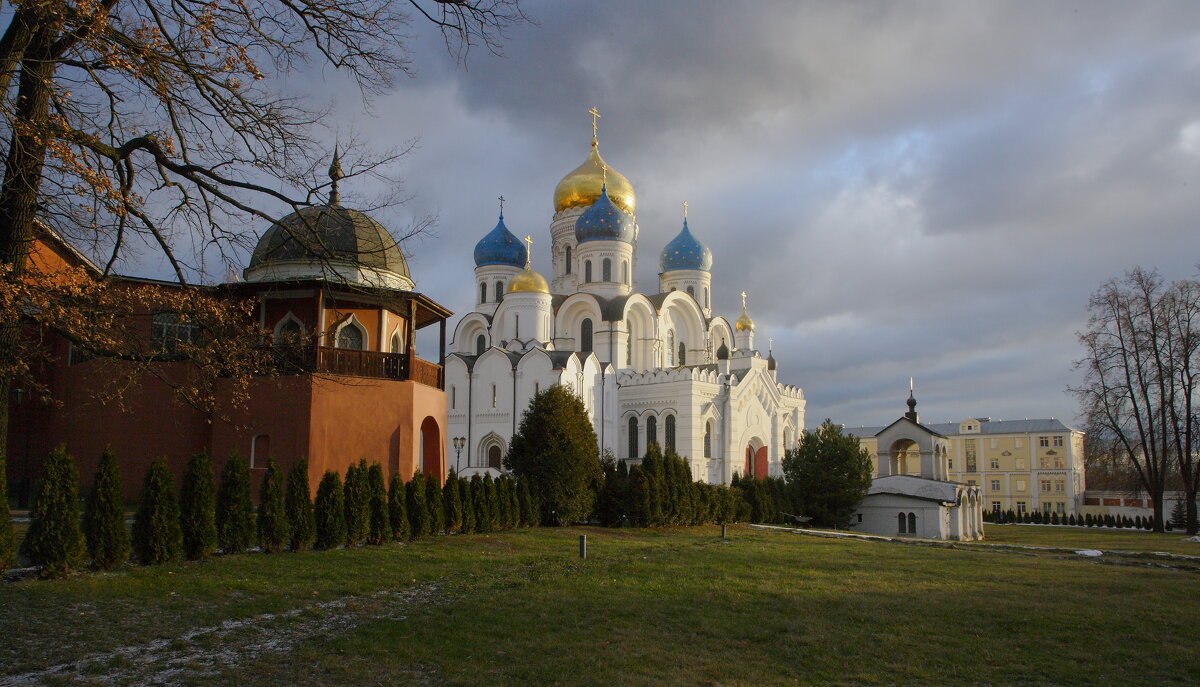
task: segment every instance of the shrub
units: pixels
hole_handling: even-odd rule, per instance
[[[346,537],[346,546],[353,546],[363,543],[369,534],[370,520],[369,502],[368,469],[364,458],[359,463],[350,465],[347,469],[344,486],[344,498]]]
[[[470,484],[471,503],[475,516],[475,532],[486,533],[491,531],[484,486],[484,481],[478,473],[471,477]]]
[[[504,464],[516,477],[527,479],[542,508],[542,522],[553,525],[570,524],[590,516],[595,498],[594,487],[601,477],[597,439],[583,402],[570,390],[560,385],[554,385],[533,397],[512,440]]]
[[[425,485],[425,477],[418,471],[408,483],[406,488],[408,513],[413,538],[427,536],[431,531],[430,514],[426,502],[427,491]]]
[[[368,543],[374,545],[380,545],[391,538],[391,526],[385,482],[381,465],[375,463],[370,466],[367,473],[368,503],[369,514]]]
[[[443,508],[446,516],[445,526],[447,533],[462,531],[462,514],[461,491],[457,474],[452,472],[447,479],[442,489]]]
[[[488,531],[497,531],[501,530],[501,515],[499,509],[500,507],[496,481],[489,473],[483,480],[483,492],[486,512],[488,520]]]
[[[1056,525],[1060,524],[1058,514],[1054,512],[1051,516],[1051,521],[1050,519],[1051,524]]]
[[[180,519],[179,503],[174,487],[172,475],[165,458],[159,458],[153,462],[147,472],[133,528],[133,547],[136,558],[144,565],[161,564],[178,559],[182,553],[183,541]]]
[[[47,578],[64,576],[82,563],[84,548],[78,505],[78,472],[64,445],[51,450],[45,464],[45,477],[35,506],[30,516],[30,525],[23,543],[23,551],[33,565],[39,567],[41,576]]]
[[[425,486],[426,492],[425,499],[426,505],[429,510],[429,520],[430,534],[442,534],[445,529],[445,517],[442,492],[437,477],[430,475],[425,478]]]
[[[308,470],[308,463],[306,459],[300,459],[290,468],[288,474],[285,508],[291,534],[290,545],[292,551],[301,551],[312,546],[316,536],[316,523],[309,485]]]
[[[319,485],[314,507],[316,528],[315,548],[321,550],[337,548],[346,541],[343,486],[339,475],[333,471],[326,471]]]
[[[211,460],[207,453],[202,452],[194,455],[190,458],[183,474],[180,496],[180,519],[184,556],[190,560],[199,560],[214,554],[217,544],[216,509],[214,483],[214,472]]]
[[[527,480],[518,479],[518,499],[521,512],[521,523],[523,527],[535,527],[540,524],[539,517],[539,510],[538,505],[534,502],[530,488]]]
[[[407,496],[405,484],[399,474],[393,474],[391,480],[388,495],[389,518],[393,539],[397,540],[406,541],[411,538],[411,527],[407,510]]]
[[[248,463],[233,451],[222,472],[217,494],[216,521],[219,547],[227,554],[237,553],[245,550],[252,546],[256,537],[255,514],[251,498],[251,481]]]
[[[260,494],[257,523],[260,548],[268,554],[281,551],[290,538],[285,508],[282,471],[273,458],[268,458],[267,468],[260,486]]]
[[[459,492],[459,497],[462,508],[462,519],[461,530],[463,534],[471,534],[477,532],[476,515],[476,511],[472,497],[471,484],[469,479],[460,476],[457,480],[457,488]]]
[[[12,559],[15,549],[15,533],[8,505],[7,478],[7,470],[4,451],[0,449],[0,505],[4,506],[0,516],[0,570],[4,569]]]
[[[130,537],[126,527],[119,465],[111,452],[106,449],[102,454],[85,506],[83,527],[87,549],[95,567],[102,570],[111,569],[127,561],[130,554]]]
[[[503,474],[494,479],[494,484],[496,492],[497,529],[501,531],[512,529],[512,513],[509,502],[507,489],[508,477]]]

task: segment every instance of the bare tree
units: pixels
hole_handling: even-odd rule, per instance
[[[473,45],[495,52],[506,26],[526,20],[515,0],[211,0],[23,0],[10,3],[11,21],[0,38],[0,134],[7,142],[0,192],[0,306],[0,361],[0,471],[7,443],[9,393],[15,376],[27,368],[20,345],[22,321],[51,311],[63,316],[41,324],[67,330],[88,318],[65,316],[67,304],[85,294],[38,295],[35,286],[45,281],[30,273],[36,222],[42,222],[102,258],[104,276],[133,251],[149,250],[168,263],[181,285],[203,272],[198,257],[213,249],[227,260],[252,244],[251,220],[275,221],[268,207],[296,210],[315,203],[329,181],[318,174],[329,161],[316,137],[327,113],[313,106],[305,93],[282,93],[279,77],[306,63],[324,64],[353,77],[365,99],[391,88],[394,76],[410,72],[406,41],[413,22],[430,23],[441,31],[451,52],[461,59]],[[381,174],[392,153],[365,158],[350,172]],[[214,311],[199,292],[179,300],[193,302],[201,318]],[[119,340],[111,336],[93,344],[100,354],[124,355],[104,347]],[[112,301],[118,290],[94,295],[120,313]]]
[[[1086,353],[1076,366],[1085,372],[1084,384],[1072,390],[1080,401],[1086,424],[1112,439],[1113,453],[1125,456],[1154,507],[1154,530],[1163,530],[1163,493],[1176,468],[1182,473],[1185,488],[1194,501],[1197,468],[1193,454],[1196,339],[1198,306],[1196,282],[1184,281],[1166,285],[1157,273],[1139,268],[1101,286],[1090,299],[1088,329],[1078,335]],[[1187,525],[1192,532],[1196,528],[1194,504]]]

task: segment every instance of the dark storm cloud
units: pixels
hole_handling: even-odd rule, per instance
[[[602,154],[638,188],[641,235],[637,277],[643,291],[657,284],[657,252],[680,228],[680,202],[690,201],[690,227],[714,252],[715,306],[731,319],[737,315],[738,291],[747,290],[763,350],[772,336],[783,380],[805,387],[811,424],[827,416],[845,424],[884,423],[902,411],[908,376],[916,376],[925,418],[1074,416],[1075,403],[1066,395],[1088,292],[1133,265],[1158,265],[1170,278],[1193,274],[1200,203],[1200,30],[1200,5],[1179,3],[773,2],[622,2],[525,4],[539,25],[512,29],[501,59],[475,49],[463,70],[452,64],[436,36],[420,35],[414,62],[420,73],[364,116],[352,98],[343,99],[343,125],[382,143],[421,137],[403,171],[413,202],[380,218],[396,226],[426,212],[439,215],[438,237],[409,246],[418,287],[461,313],[472,305],[471,247],[496,222],[496,195],[506,195],[506,221],[518,235],[533,234],[536,267],[546,273],[551,193],[559,178],[583,159],[591,132],[587,108],[600,107]]]

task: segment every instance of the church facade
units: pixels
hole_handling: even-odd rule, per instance
[[[685,211],[682,229],[659,253],[659,279],[651,293],[639,292],[635,277],[639,232],[634,188],[626,178],[603,163],[595,136],[586,160],[557,184],[549,227],[551,274],[549,281],[531,268],[532,237],[520,241],[505,225],[502,207],[499,222],[474,246],[476,306],[456,326],[445,370],[449,406],[446,436],[448,459],[463,474],[502,470],[503,459],[532,396],[556,383],[572,389],[583,401],[596,430],[600,451],[637,463],[652,442],[688,460],[694,478],[721,484],[739,475],[780,476],[784,448],[793,444],[804,426],[805,400],[801,388],[778,383],[775,359],[755,349],[755,326],[747,311],[745,293],[741,315],[733,324],[712,312],[712,252],[691,233]]]

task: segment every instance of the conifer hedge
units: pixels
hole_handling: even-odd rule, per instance
[[[391,539],[391,528],[386,489],[382,468],[378,463],[374,463],[368,468],[367,477],[369,521],[367,543],[374,545],[379,545]]]
[[[165,458],[159,458],[152,462],[146,474],[143,488],[133,527],[133,550],[138,561],[145,565],[165,564],[181,557],[183,545],[179,506],[172,475]]]
[[[464,534],[472,534],[477,531],[476,520],[476,511],[472,497],[471,484],[469,479],[462,477],[458,477],[455,481],[459,496],[459,500],[461,504],[461,532]]]
[[[456,472],[451,472],[442,488],[442,496],[443,508],[446,517],[445,527],[447,534],[460,532],[462,528],[462,512],[459,481]]]
[[[368,468],[365,459],[360,459],[359,463],[348,466],[344,486],[344,498],[346,537],[347,546],[359,545],[365,542],[369,533],[370,523],[368,474]]]
[[[30,525],[23,543],[23,552],[32,564],[40,568],[40,574],[44,579],[65,576],[82,563],[84,548],[78,504],[78,473],[73,460],[66,451],[65,446],[60,445],[51,451],[45,463],[45,478],[35,506],[30,516]]]
[[[425,536],[431,533],[430,513],[426,503],[426,494],[425,479],[421,472],[416,472],[406,486],[406,497],[412,537],[417,538]]]
[[[488,530],[490,532],[501,530],[501,522],[499,510],[499,501],[496,486],[496,481],[489,473],[483,477],[483,493]]]
[[[180,496],[181,526],[184,557],[190,560],[200,560],[212,555],[217,547],[216,508],[213,465],[207,453],[197,453],[190,458],[183,474]]]
[[[3,510],[0,514],[0,571],[4,570],[15,555],[15,533],[9,508],[7,485],[7,469],[4,450],[0,450],[0,506]]]
[[[442,534],[445,530],[445,516],[441,488],[437,479],[434,475],[425,476],[426,505],[429,510],[429,520],[430,534]]]
[[[535,527],[540,525],[540,512],[539,507],[532,495],[529,485],[528,480],[522,479],[518,479],[518,496],[521,513],[521,519],[523,527]]]
[[[475,523],[475,531],[481,533],[487,533],[491,531],[490,522],[485,494],[484,481],[482,477],[478,474],[473,475],[470,481],[471,502],[474,511]]]
[[[333,471],[327,471],[320,482],[314,507],[316,528],[315,548],[321,550],[333,549],[343,545],[346,538],[345,516],[343,486],[339,475]]]
[[[107,449],[102,453],[85,506],[83,527],[88,553],[97,569],[108,570],[126,562],[130,554],[130,537],[125,522],[124,504],[120,468],[114,455]]]
[[[392,538],[401,541],[411,540],[411,529],[407,509],[407,492],[405,484],[399,474],[393,474],[389,485],[388,500],[389,518],[391,529]]]
[[[290,547],[293,552],[302,551],[312,546],[316,536],[316,523],[309,484],[307,459],[300,459],[289,470],[287,480],[287,490],[285,502],[285,509],[290,531]]]
[[[291,538],[285,508],[283,476],[282,471],[274,459],[269,457],[267,467],[260,486],[260,496],[257,517],[258,540],[261,550],[266,553],[273,553],[281,551]]]
[[[251,480],[248,463],[235,452],[232,452],[222,472],[217,494],[216,513],[216,522],[219,547],[227,554],[239,553],[253,546],[256,538],[256,518],[251,496]]]

